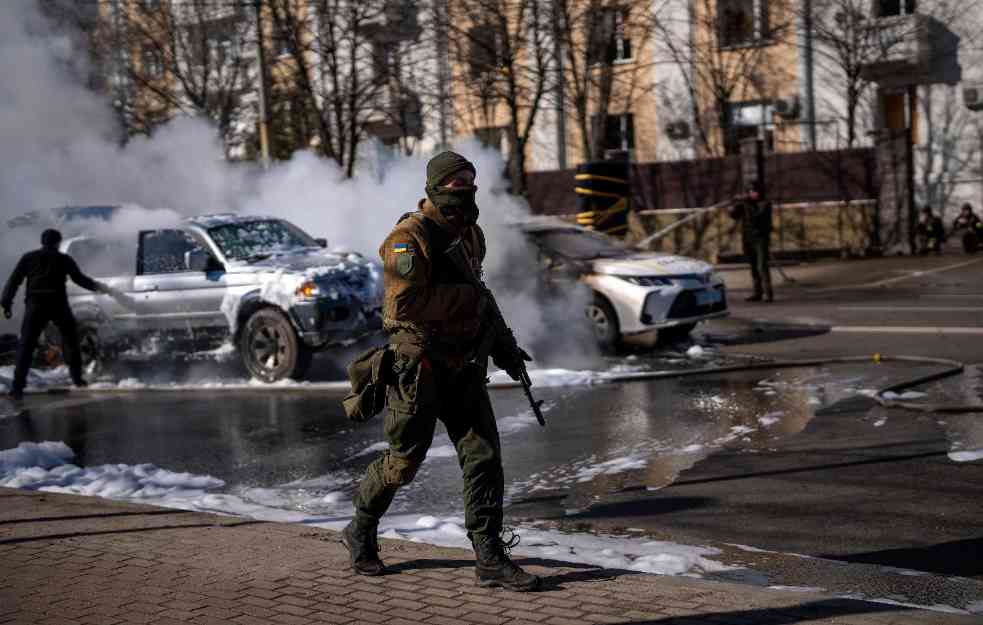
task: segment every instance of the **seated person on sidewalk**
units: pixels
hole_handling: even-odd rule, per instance
[[[971,204],[966,203],[962,206],[960,215],[954,220],[952,230],[953,234],[957,234],[961,233],[961,238],[964,251],[969,254],[976,252],[983,237],[983,222],[973,211]]]
[[[945,238],[944,226],[941,218],[934,215],[931,206],[927,205],[922,209],[919,223],[916,230],[918,238],[919,253],[924,255],[933,252],[940,255]]]

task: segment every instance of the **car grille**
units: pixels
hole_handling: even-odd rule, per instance
[[[697,301],[696,291],[690,290],[684,291],[678,295],[676,299],[671,306],[667,315],[667,319],[681,319],[694,317],[723,311],[727,309],[726,294],[722,286],[716,286],[715,288],[721,296],[720,301],[711,304],[699,305]]]

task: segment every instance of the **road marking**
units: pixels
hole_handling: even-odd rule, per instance
[[[831,332],[850,333],[869,333],[874,334],[878,333],[891,334],[954,334],[983,335],[983,328],[979,327],[950,327],[928,326],[835,326],[831,328]]]
[[[839,306],[838,309],[848,311],[881,311],[904,312],[978,312],[983,311],[983,307],[947,307],[941,306],[913,307],[891,306]]]
[[[929,270],[912,272],[905,275],[864,284],[854,285],[848,285],[818,289],[809,289],[814,292],[822,292],[844,290],[861,289],[875,287],[884,286],[905,280],[927,276],[957,269],[983,262],[983,258],[977,258],[972,260],[966,261]]]

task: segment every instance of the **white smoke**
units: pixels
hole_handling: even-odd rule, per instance
[[[36,246],[37,231],[7,229],[5,221],[33,210],[47,216],[55,206],[126,203],[109,224],[92,222],[88,228],[115,238],[135,237],[135,230],[171,226],[182,216],[228,211],[272,215],[290,220],[317,237],[327,237],[330,247],[350,249],[377,259],[379,245],[401,214],[412,211],[423,194],[427,156],[395,157],[387,160],[384,169],[347,180],[332,161],[302,152],[264,172],[252,164],[229,164],[214,131],[205,120],[179,118],[158,129],[152,137],[136,137],[120,148],[118,125],[109,98],[86,89],[76,80],[68,62],[84,56],[72,50],[70,37],[47,30],[33,0],[6,0],[0,4],[0,66],[5,80],[0,81],[0,240],[0,272],[5,279],[19,255]],[[519,232],[506,224],[528,213],[526,203],[503,192],[501,156],[468,141],[456,148],[476,163],[478,171],[479,203],[490,246],[485,269],[520,340],[545,356],[547,346],[562,348],[564,358],[595,353],[581,314],[587,295],[565,293],[559,302],[540,295],[535,255]]]

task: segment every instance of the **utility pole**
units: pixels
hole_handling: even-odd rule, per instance
[[[437,57],[438,103],[438,115],[440,142],[440,149],[446,149],[449,145],[449,135],[451,131],[449,122],[450,115],[448,110],[450,97],[449,88],[451,80],[451,71],[448,57],[449,17],[448,13],[449,7],[447,0],[434,0],[433,5],[435,23],[437,27],[436,50]]]
[[[554,50],[556,66],[556,85],[555,89],[557,122],[556,121],[558,169],[564,171],[567,167],[566,130],[565,97],[565,81],[563,59],[563,43],[560,4],[561,0],[553,0],[553,10]]]
[[[268,76],[265,52],[265,41],[263,23],[263,0],[254,0],[257,44],[256,49],[256,54],[259,76],[258,90],[259,100],[258,110],[259,116],[259,132],[261,156],[261,163],[264,169],[270,166],[269,126],[270,116],[269,91],[267,81]]]

